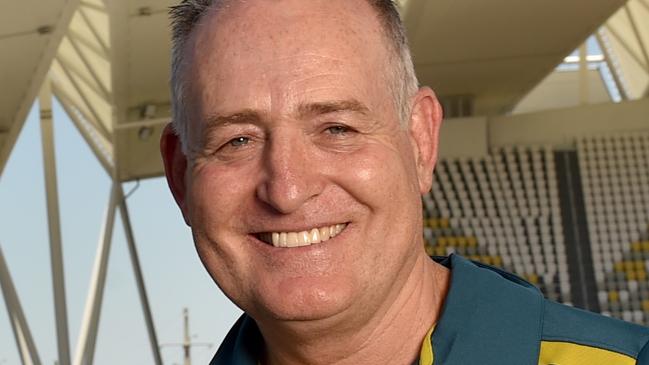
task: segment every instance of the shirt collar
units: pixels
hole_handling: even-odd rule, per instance
[[[257,365],[261,351],[264,347],[262,337],[256,324],[252,318],[244,314],[237,321],[224,340],[216,354],[209,365],[228,365],[232,364],[243,365]]]
[[[483,364],[516,365],[537,364],[542,325],[543,297],[535,287],[514,275],[486,265],[469,261],[461,256],[453,255],[447,258],[436,258],[435,260],[451,269],[451,279],[450,288],[444,303],[440,319],[437,324],[432,339],[435,365],[450,364]]]

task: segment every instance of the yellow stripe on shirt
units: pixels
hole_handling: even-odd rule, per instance
[[[595,347],[576,344],[568,342],[542,341],[538,365],[635,365],[636,361],[632,357],[615,352]]]
[[[435,326],[433,325],[424,338],[422,344],[420,355],[419,365],[433,365],[434,359],[434,355],[432,345],[432,334],[434,330]]]

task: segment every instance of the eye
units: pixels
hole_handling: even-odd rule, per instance
[[[244,137],[242,136],[233,139],[228,142],[229,145],[233,147],[240,147],[248,144],[250,140],[248,137]]]
[[[336,135],[344,134],[350,131],[350,130],[348,127],[340,125],[335,125],[337,126],[332,126],[327,128],[326,131],[327,131],[331,134]]]

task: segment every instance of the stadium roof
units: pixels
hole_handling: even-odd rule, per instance
[[[0,146],[0,174],[5,164],[28,112],[44,81],[50,79],[53,92],[92,147],[106,169],[119,180],[123,181],[160,175],[162,171],[158,155],[158,135],[171,116],[168,83],[170,43],[167,10],[176,1],[164,0],[47,0],[24,0],[4,3],[0,12]],[[633,97],[646,95],[649,73],[649,22],[637,20],[648,18],[647,0],[633,0],[626,5],[624,0],[575,0],[559,2],[523,2],[515,0],[497,0],[486,2],[466,0],[402,0],[403,15],[411,40],[417,72],[422,82],[432,86],[444,100],[469,99],[475,114],[492,115],[507,113],[569,54],[622,7],[603,29],[607,34],[607,51],[616,56],[616,67],[627,73],[628,94]]]

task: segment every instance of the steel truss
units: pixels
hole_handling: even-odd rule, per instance
[[[98,242],[94,265],[84,313],[74,358],[70,358],[70,350],[63,259],[63,247],[60,224],[54,147],[53,118],[51,106],[53,95],[62,100],[66,96],[48,81],[43,84],[39,97],[41,138],[44,161],[45,183],[47,204],[55,320],[58,352],[58,365],[89,365],[93,363],[100,319],[116,213],[119,210],[127,242],[128,249],[153,358],[156,365],[162,365],[158,342],[134,235],[122,184],[116,177],[115,166],[111,158],[107,158],[106,147],[102,145],[106,140],[92,137],[102,133],[95,130],[96,125],[84,123],[83,116],[71,109],[69,104],[61,100],[65,110],[101,165],[113,180],[103,224]],[[6,262],[0,245],[0,285],[22,364],[27,365],[41,365],[40,359]]]

